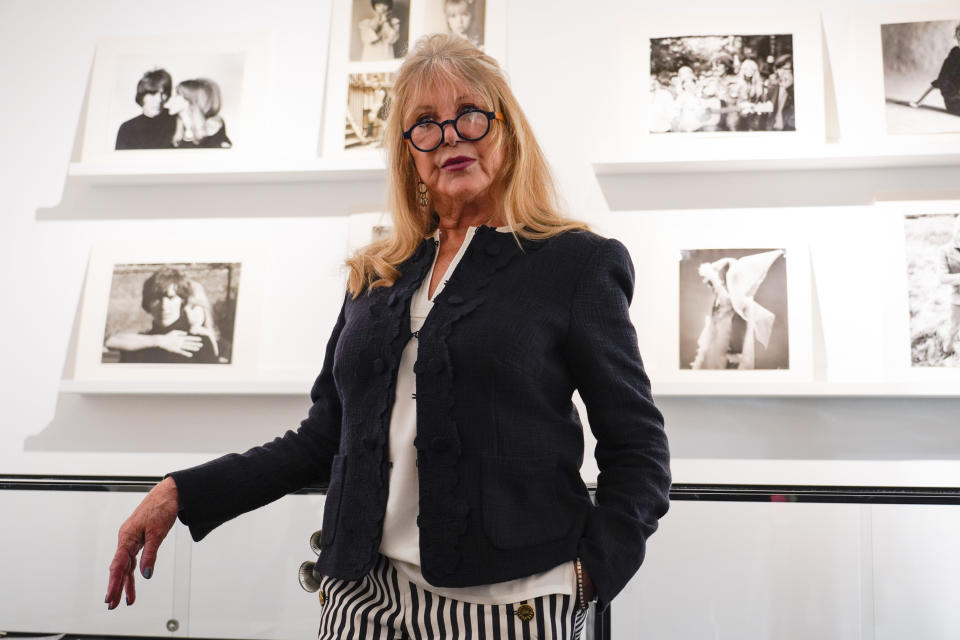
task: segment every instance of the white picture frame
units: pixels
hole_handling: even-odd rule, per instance
[[[173,34],[160,36],[122,37],[103,37],[98,41],[89,90],[80,159],[85,163],[108,163],[128,166],[139,164],[180,166],[185,162],[194,163],[221,161],[228,157],[252,156],[264,149],[268,98],[270,35],[266,33],[245,34]],[[177,94],[178,83],[188,80],[212,80],[220,96],[220,109],[216,116],[224,123],[217,147],[209,148],[182,142],[180,148],[133,148],[117,149],[120,126],[141,114],[141,107],[138,103],[140,79],[153,70],[165,70],[172,80],[171,94]]]
[[[891,201],[877,204],[878,217],[884,221],[894,248],[878,277],[886,279],[889,285],[883,301],[884,329],[884,347],[886,380],[896,383],[927,383],[933,385],[960,384],[960,365],[943,366],[923,364],[913,357],[914,344],[918,331],[911,313],[917,311],[918,304],[911,300],[911,291],[916,285],[918,276],[908,273],[908,262],[916,262],[918,250],[911,241],[912,232],[908,228],[908,217],[951,218],[941,225],[941,235],[960,220],[960,200],[938,200],[934,201]],[[949,288],[939,283],[928,283],[940,307],[938,313],[943,316],[941,325],[948,321],[945,302],[949,299]],[[936,252],[937,246],[927,246],[922,251]],[[938,260],[940,256],[926,255],[924,260]],[[927,270],[923,277],[928,279],[934,275]]]
[[[640,351],[651,379],[655,382],[705,384],[705,393],[711,383],[749,383],[812,382],[814,377],[813,306],[810,249],[805,234],[795,225],[783,222],[778,224],[775,210],[755,210],[719,213],[711,211],[626,212],[642,219],[642,237],[655,240],[630,248],[636,271],[635,295],[630,314],[637,328]],[[774,249],[783,250],[780,268],[786,278],[786,345],[788,364],[785,368],[751,369],[694,369],[682,365],[681,334],[685,332],[687,343],[690,337],[689,321],[686,330],[681,329],[681,260],[683,251],[730,250],[732,257]]]
[[[354,34],[358,21],[354,9],[361,3],[369,4],[368,0],[333,0],[330,39],[330,49],[324,105],[323,125],[318,148],[321,156],[332,161],[357,166],[379,168],[386,165],[379,135],[383,122],[378,106],[389,93],[394,75],[402,63],[402,57],[377,60],[354,59],[356,44]],[[506,67],[506,0],[482,0],[484,5],[484,38],[483,49],[497,59],[501,66]],[[414,46],[417,40],[428,32],[427,28],[436,22],[434,5],[445,0],[410,0],[406,3],[408,20],[408,48]],[[356,89],[351,100],[351,75],[354,83],[367,88],[366,95],[358,97]],[[348,149],[345,131],[351,142]]]
[[[884,25],[901,25],[909,23],[927,23],[950,21],[960,24],[960,7],[954,2],[934,3],[870,4],[861,6],[853,23],[853,38],[858,55],[856,61],[857,95],[859,100],[856,136],[875,145],[878,139],[890,146],[909,149],[916,145],[927,145],[932,142],[955,143],[960,137],[960,116],[941,117],[941,121],[951,119],[950,127],[940,130],[934,125],[918,123],[911,132],[910,125],[897,124],[893,110],[909,110],[909,106],[889,104],[887,100],[918,98],[923,89],[937,74],[930,78],[918,77],[911,79],[917,86],[888,87],[888,76],[885,70],[883,36]],[[943,105],[939,97],[929,96],[925,102],[926,106]]]
[[[617,77],[622,78],[614,121],[617,128],[609,133],[609,153],[625,158],[642,154],[643,159],[665,159],[695,157],[736,157],[740,154],[766,153],[777,157],[824,145],[826,138],[826,120],[822,31],[819,12],[811,9],[743,12],[728,12],[724,14],[650,12],[646,6],[636,5],[631,10],[637,12],[636,16],[625,15],[619,22],[619,49]],[[652,93],[651,86],[651,41],[655,39],[730,35],[744,36],[791,35],[794,86],[795,131],[738,131],[653,133],[650,129]]]
[[[260,319],[263,297],[263,258],[260,252],[249,247],[204,245],[203,247],[182,245],[175,250],[159,242],[144,242],[122,246],[112,243],[97,243],[91,250],[83,293],[73,375],[76,381],[115,381],[170,383],[252,380],[256,377],[259,352]],[[199,290],[209,316],[230,318],[230,326],[218,326],[210,322],[210,338],[218,338],[219,352],[201,362],[182,358],[139,357],[126,361],[106,345],[116,333],[149,335],[150,316],[143,306],[143,287],[147,279],[165,267],[174,270],[191,284],[193,292]],[[209,353],[208,340],[204,337],[202,349],[195,353]],[[204,334],[193,330],[192,326],[180,333]],[[220,284],[214,288],[208,278],[216,278]],[[229,330],[229,346],[222,340]],[[206,280],[207,286],[194,286]]]

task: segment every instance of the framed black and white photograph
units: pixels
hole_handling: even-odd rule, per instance
[[[123,247],[115,245],[97,245],[91,254],[84,291],[76,357],[75,378],[89,380],[130,380],[166,382],[171,381],[244,378],[254,370],[258,348],[259,313],[263,296],[261,259],[253,251],[232,249],[206,249],[176,253],[155,247]]]
[[[118,160],[180,151],[204,154],[211,150],[253,149],[259,141],[254,126],[263,115],[264,67],[265,37],[214,36],[185,39],[179,36],[132,38],[104,38],[98,44],[89,98],[83,148],[84,161],[109,156]]]
[[[909,310],[909,324],[910,364],[914,367],[945,367],[960,368],[960,206],[957,213],[916,214],[904,216],[904,239]]]
[[[679,369],[720,370],[788,369],[790,365],[787,265],[788,255],[783,248],[762,248],[758,249],[697,249],[680,251],[679,264]]]
[[[352,0],[350,47],[349,60],[355,62],[380,62],[404,58],[410,43],[410,0]]]
[[[774,208],[743,210],[683,210],[643,211],[643,215],[624,216],[617,237],[634,238],[628,245],[638,275],[631,310],[641,352],[652,379],[668,383],[703,383],[705,391],[712,383],[748,382],[762,384],[770,382],[811,382],[814,377],[814,309],[809,226],[802,216],[793,216]]]
[[[617,37],[616,76],[622,80],[610,88],[610,125],[599,123],[611,155],[689,158],[694,153],[735,157],[741,153],[751,157],[760,152],[782,155],[825,142],[826,123],[823,40],[819,12],[808,8],[725,13],[647,11],[640,5],[630,6],[613,27],[611,35]]]
[[[396,72],[370,72],[348,74],[347,86],[346,117],[344,144],[346,150],[369,147],[378,147],[382,145],[385,124],[390,103],[391,95],[396,76]]]
[[[482,49],[485,45],[486,0],[427,0],[425,10],[424,33],[445,33],[465,38]]]
[[[763,34],[755,35],[724,34],[720,35],[650,38],[650,59],[649,132],[654,133],[796,131],[793,35],[789,34]]]
[[[880,29],[883,63],[883,79],[887,132],[892,134],[951,133],[960,132],[960,8],[956,9],[953,19],[882,24]]]
[[[960,132],[960,44],[957,31],[960,26],[960,7],[954,2],[876,4],[862,5],[855,14],[851,34],[858,55],[855,60],[852,96],[857,115],[856,124],[850,134],[871,146],[876,144],[895,150],[901,147],[905,153],[937,143],[938,137],[956,138]]]
[[[236,318],[237,300],[242,274],[242,263],[136,263],[114,265],[109,295],[104,334],[104,347],[101,363],[230,364]]]

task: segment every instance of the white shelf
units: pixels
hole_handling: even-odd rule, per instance
[[[59,392],[70,394],[101,395],[251,395],[296,396],[307,398],[314,380],[228,380],[206,381],[159,381],[155,382],[118,380],[87,380],[65,379],[60,382]]]
[[[721,382],[654,382],[653,389],[655,398],[682,397],[796,397],[800,398],[853,397],[874,398],[878,397],[907,398],[960,397],[960,384],[919,382],[897,383],[837,383],[827,382],[791,383]],[[170,381],[85,380],[66,379],[61,381],[58,391],[69,394],[109,395],[145,394],[150,395],[231,395],[308,396],[313,379],[263,380]]]
[[[599,175],[713,172],[818,170],[847,170],[960,165],[960,151],[955,140],[947,141],[942,138],[894,142],[880,146],[869,146],[839,143],[801,146],[759,144],[755,145],[738,140],[731,145],[709,146],[717,140],[699,140],[697,146],[680,140],[676,145],[648,150],[643,155],[613,156],[593,162],[594,172]]]
[[[862,383],[848,382],[659,382],[653,380],[654,397],[854,397],[875,398],[879,397],[906,398],[960,397],[960,382],[866,382]]]
[[[69,180],[92,186],[160,185],[169,184],[204,184],[312,182],[383,180],[386,174],[383,158],[376,154],[362,153],[355,156],[348,155],[334,160],[321,158],[305,161],[283,161],[265,162],[239,158],[194,159],[190,158],[162,159],[131,158],[124,162],[113,160],[99,162],[71,163],[68,172]]]

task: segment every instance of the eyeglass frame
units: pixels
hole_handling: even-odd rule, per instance
[[[408,129],[402,133],[402,138],[419,151],[425,153],[432,152],[444,144],[445,140],[446,125],[452,125],[458,136],[464,140],[474,142],[481,140],[488,135],[491,129],[490,123],[494,120],[504,122],[505,120],[503,113],[499,111],[488,111],[476,108],[472,108],[464,111],[454,118],[439,122],[432,120],[422,120],[415,123]],[[473,138],[467,137],[462,135],[457,127],[456,122],[458,119],[470,113],[480,113],[487,117],[487,129],[481,136]],[[425,124],[435,124],[439,126],[441,130],[441,137],[438,143],[433,147],[429,149],[421,149],[412,139],[412,132],[415,128]]]

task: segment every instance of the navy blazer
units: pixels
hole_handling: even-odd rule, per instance
[[[646,540],[668,508],[669,456],[662,416],[653,403],[628,310],[633,291],[633,266],[623,244],[585,231],[570,231],[543,241],[516,240],[489,227],[480,227],[420,330],[415,367],[421,570],[431,585],[457,587],[500,582],[534,574],[580,557],[605,605],[621,590],[642,563]],[[425,239],[412,257],[401,265],[397,282],[345,300],[326,350],[324,365],[310,393],[314,404],[298,429],[252,450],[172,474],[180,492],[181,518],[197,541],[222,522],[310,484],[329,482],[316,573],[354,581],[373,568],[380,543],[389,482],[388,433],[395,384],[403,347],[411,338],[408,303],[432,264],[435,242]],[[579,473],[584,451],[582,427],[571,395],[579,390],[598,443],[595,452],[600,472],[593,505]]]

